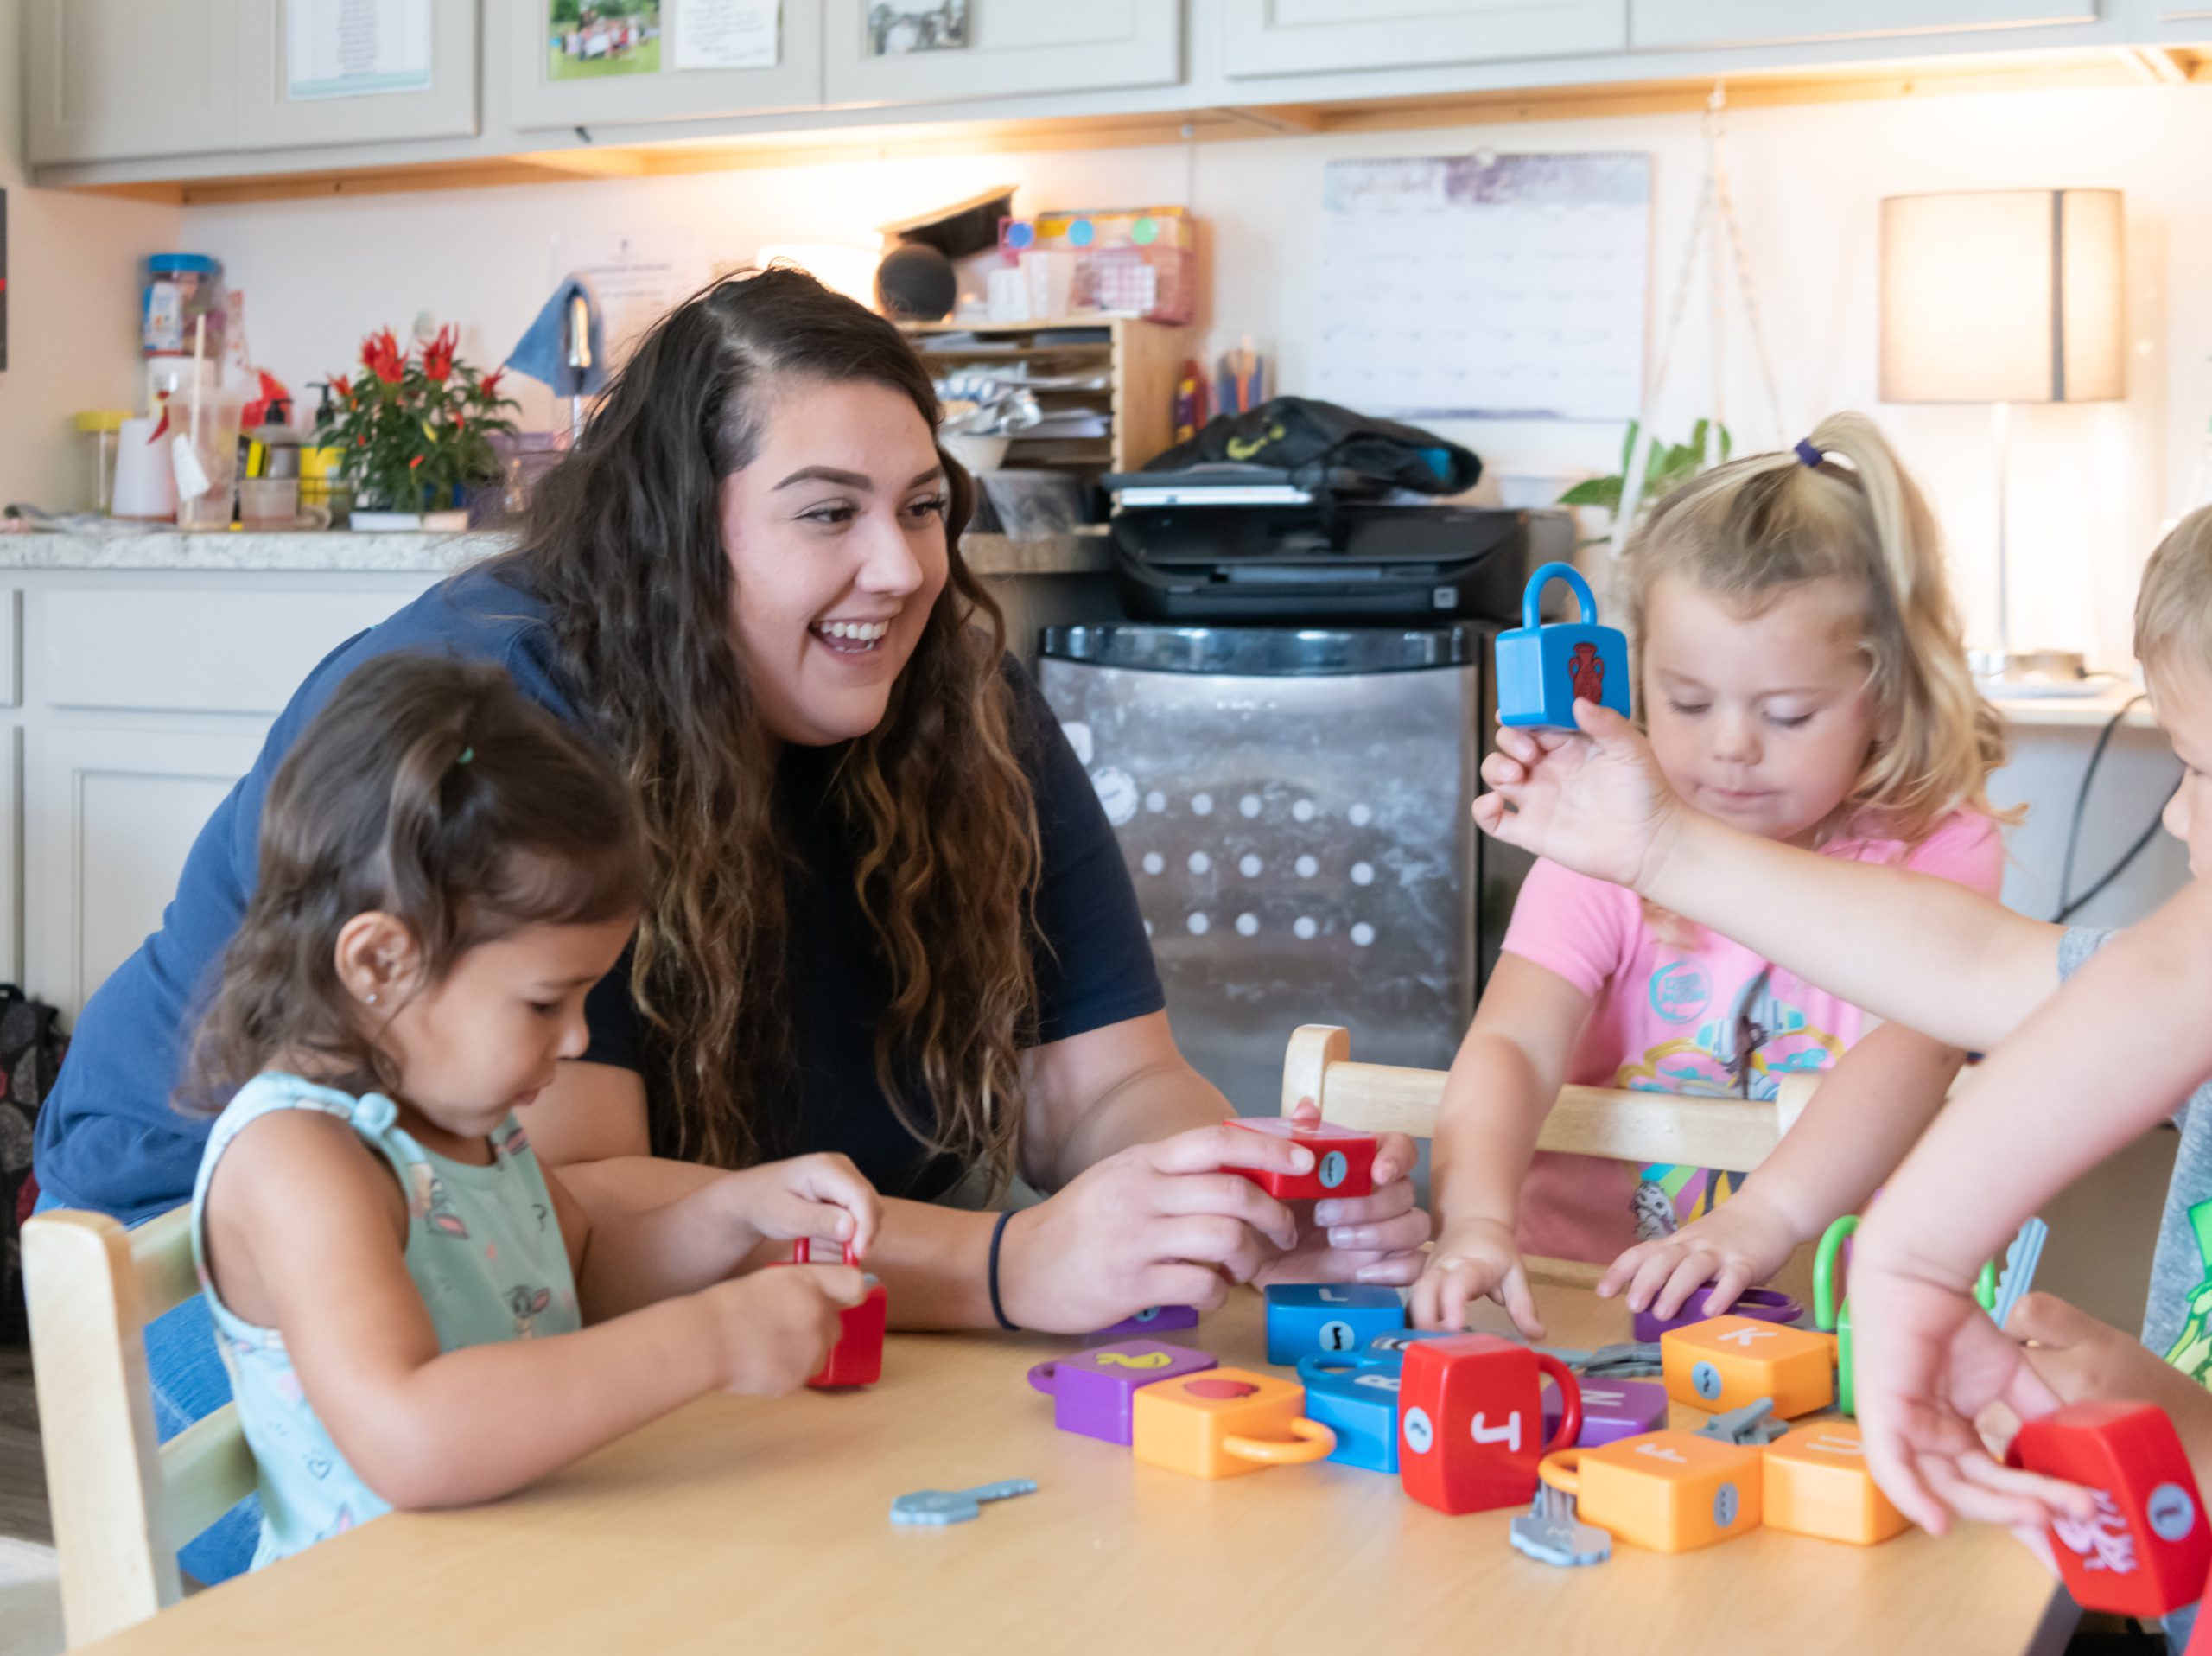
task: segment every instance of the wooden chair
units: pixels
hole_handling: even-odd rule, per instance
[[[1786,1077],[1775,1100],[1747,1100],[1569,1086],[1562,1088],[1539,1134],[1538,1148],[1647,1165],[1665,1162],[1747,1171],[1762,1162],[1803,1110],[1818,1082],[1814,1075]],[[1313,1099],[1331,1123],[1363,1131],[1398,1131],[1419,1138],[1433,1137],[1446,1080],[1446,1072],[1351,1061],[1348,1031],[1338,1026],[1312,1024],[1298,1027],[1287,1043],[1281,1105],[1287,1114],[1301,1099]],[[1535,1258],[1524,1261],[1533,1279],[1585,1286],[1594,1284],[1605,1267],[1584,1262]]]
[[[144,1620],[182,1596],[175,1550],[214,1522],[255,1487],[255,1467],[233,1404],[226,1406],[163,1444],[157,1443],[143,1332],[144,1324],[199,1291],[190,1240],[188,1208],[178,1207],[133,1231],[105,1215],[62,1210],[35,1216],[22,1230],[22,1248],[30,1316],[34,1371],[58,1558],[66,1635],[73,1648]]]

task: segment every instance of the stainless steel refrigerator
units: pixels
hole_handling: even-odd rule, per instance
[[[1490,723],[1488,626],[1464,623],[1413,630],[1193,627],[1128,623],[1047,629],[1039,665],[1041,685],[1114,824],[1135,885],[1182,1051],[1245,1113],[1274,1113],[1286,1040],[1299,1022],[1344,1023],[1361,1059],[1431,1067],[1447,1067],[1467,1024],[1527,860],[1478,836],[1469,812]]]

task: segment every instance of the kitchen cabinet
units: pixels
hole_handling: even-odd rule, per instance
[[[1829,0],[1630,0],[1630,44],[1637,50],[1750,46],[1832,41],[1879,40],[1927,34],[1989,31],[2002,36],[1992,45],[2029,46],[2037,29],[2094,24],[2114,0],[1856,0],[1846,6]]]
[[[2131,27],[2131,37],[2144,43],[2212,43],[2212,3],[2185,3],[2183,0],[2138,0]]]
[[[28,159],[34,164],[153,158],[232,149],[238,135],[235,88],[238,0],[23,0],[22,48]]]
[[[441,0],[430,8],[429,83],[426,88],[329,98],[292,99],[288,94],[289,42],[284,0],[234,0],[237,11],[236,144],[245,150],[473,136],[479,129],[478,13],[476,0]]]
[[[1627,0],[1223,0],[1224,58],[1231,78],[1429,67],[1528,58],[1618,53],[1628,45]]]
[[[1062,0],[980,0],[968,8],[970,41],[964,48],[878,56],[871,52],[868,0],[826,0],[823,54],[826,101],[834,105],[925,103],[1173,85],[1183,74],[1181,0],[1096,0],[1077,6]]]
[[[550,22],[550,0],[491,0],[494,61],[503,65],[509,124],[521,131],[721,118],[810,107],[823,102],[823,0],[781,0],[775,61],[768,66],[734,68],[686,67],[685,8],[677,0],[663,0],[658,15],[660,34],[643,48],[659,67],[652,72],[595,73],[573,78],[555,78],[551,67],[556,30]]]

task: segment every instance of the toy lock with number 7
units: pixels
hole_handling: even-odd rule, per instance
[[[1599,624],[1595,598],[1583,576],[1566,563],[1552,562],[1539,567],[1524,589],[1522,627],[1499,634],[1495,646],[1497,700],[1500,723],[1511,726],[1549,726],[1573,729],[1573,704],[1579,699],[1598,702],[1626,717],[1630,715],[1631,703],[1627,642],[1620,630]],[[1577,598],[1580,619],[1573,623],[1541,623],[1538,612],[1543,589],[1554,579],[1567,583]]]
[[[883,1347],[887,1320],[887,1293],[881,1284],[869,1277],[866,1294],[857,1304],[840,1309],[840,1336],[826,1358],[823,1369],[806,1381],[810,1387],[826,1389],[874,1384],[880,1378]],[[810,1239],[802,1237],[794,1242],[791,1264],[810,1264]],[[850,1266],[857,1263],[849,1242],[842,1249],[842,1264]]]

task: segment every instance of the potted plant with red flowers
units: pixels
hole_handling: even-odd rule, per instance
[[[467,527],[466,490],[499,481],[500,464],[489,440],[493,433],[512,434],[516,428],[503,412],[517,405],[499,391],[500,372],[484,374],[456,357],[457,334],[449,325],[416,351],[402,348],[388,327],[364,341],[359,376],[332,375],[329,410],[318,425],[317,443],[336,449],[338,472],[353,490],[353,526],[358,529],[459,529]]]

